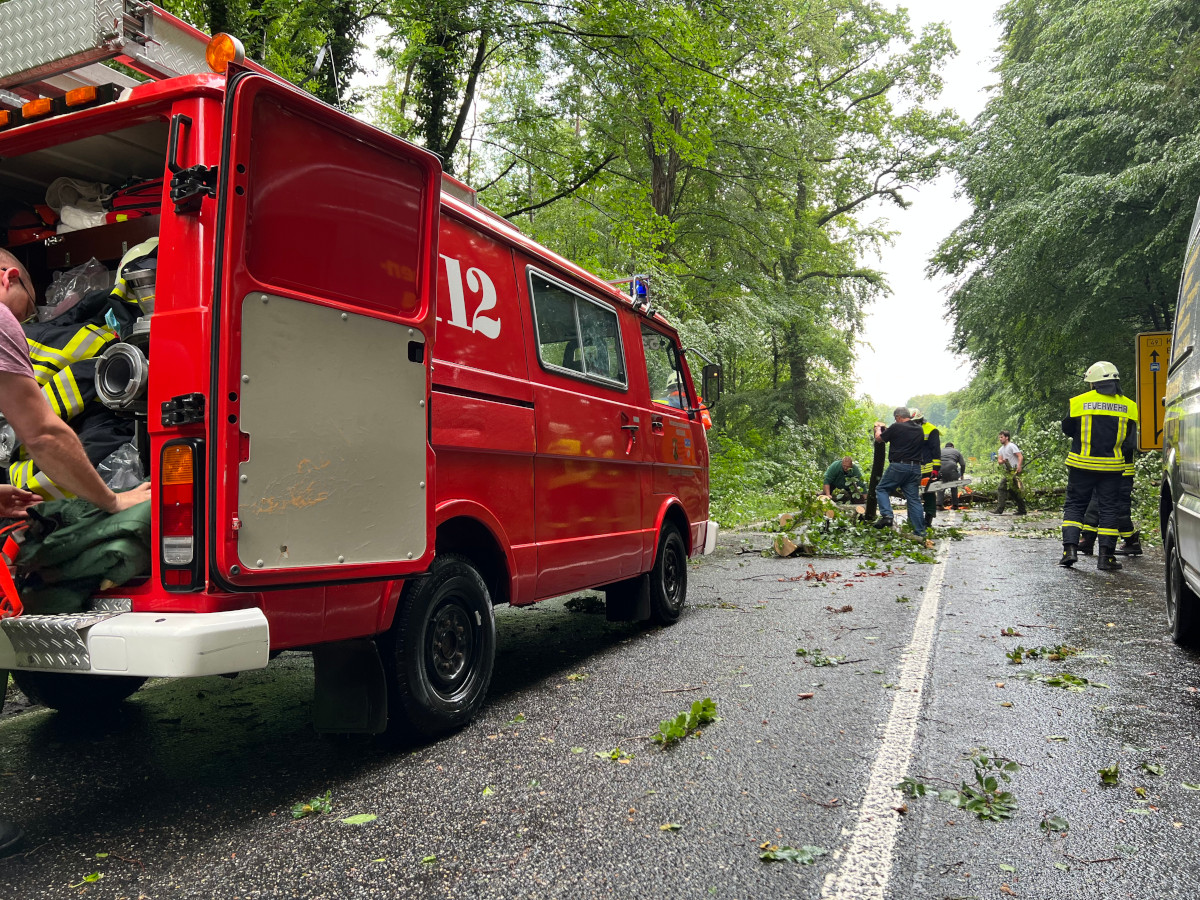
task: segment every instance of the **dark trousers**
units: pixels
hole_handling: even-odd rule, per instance
[[[1064,544],[1078,544],[1084,525],[1084,518],[1089,503],[1095,495],[1098,511],[1097,531],[1100,547],[1114,548],[1119,534],[1121,472],[1099,472],[1068,466],[1068,478],[1063,516],[1062,539]]]
[[[882,517],[889,519],[893,519],[893,510],[889,495],[890,491],[898,489],[903,493],[906,499],[907,516],[914,533],[924,537],[926,527],[920,494],[921,464],[917,463],[891,462],[878,485],[876,493],[878,508]]]
[[[1131,517],[1132,507],[1132,496],[1134,485],[1134,477],[1130,475],[1122,475],[1118,495],[1119,508],[1120,512],[1117,525],[1119,536],[1123,538],[1130,538],[1136,530]],[[1094,541],[1099,521],[1099,503],[1094,493],[1083,516],[1083,537],[1085,541],[1089,539]]]
[[[1023,487],[1018,476],[1012,470],[1004,470],[997,490],[997,505],[994,512],[998,514],[1002,514],[1009,500],[1013,500],[1016,506],[1018,515],[1026,515],[1026,509],[1025,500],[1023,494]]]
[[[937,491],[937,502],[939,506],[944,506],[946,494],[950,494],[950,501],[952,509],[958,510],[959,489],[955,487],[944,490]]]

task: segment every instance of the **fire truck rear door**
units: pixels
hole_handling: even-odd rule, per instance
[[[230,77],[219,180],[219,198],[210,464],[212,560],[214,580],[236,589],[395,577],[425,570],[433,559],[433,456],[428,440],[431,340],[433,333],[441,170],[435,156],[338,112],[295,89],[260,75],[242,72]]]

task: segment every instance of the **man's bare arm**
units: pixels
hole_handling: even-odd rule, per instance
[[[88,459],[79,438],[69,426],[54,414],[36,381],[28,376],[0,372],[0,410],[39,468],[61,487],[111,513],[120,511],[150,498],[149,484],[145,484],[131,491],[116,494],[107,487]]]

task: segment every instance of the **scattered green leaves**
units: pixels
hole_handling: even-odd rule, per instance
[[[634,754],[626,752],[619,747],[616,747],[608,751],[599,751],[594,754],[595,758],[607,759],[621,763],[627,764],[634,758]]]
[[[1098,770],[1101,782],[1106,785],[1115,785],[1119,783],[1120,775],[1119,761],[1107,767],[1102,768]]]
[[[1142,771],[1148,774],[1162,777],[1165,773],[1165,767],[1160,764],[1152,763],[1148,761],[1143,761],[1138,768]]]
[[[974,784],[963,781],[957,789],[944,789],[937,792],[937,799],[972,813],[984,821],[998,821],[1010,818],[1017,807],[1014,795],[1002,788],[1020,768],[1019,764],[1011,760],[993,756],[987,748],[979,748],[972,752],[970,759],[973,765]],[[911,777],[907,777],[893,787],[911,797],[924,797],[930,789],[928,785]]]
[[[84,885],[98,882],[105,877],[103,873],[96,872],[83,876],[80,882],[68,885],[71,888],[76,888],[84,886]]]
[[[699,731],[701,727],[717,720],[716,711],[716,702],[709,697],[692,702],[690,709],[681,712],[673,718],[662,721],[657,732],[652,739],[665,748]]]
[[[892,787],[911,798],[924,797],[928,789],[928,785],[910,776],[906,776],[900,782]]]
[[[568,681],[575,682],[579,682],[585,680],[590,676],[586,673],[579,672],[566,675]]]
[[[1182,782],[1181,785],[1184,789],[1194,791],[1200,791],[1200,783],[1196,783]]]
[[[1070,827],[1068,820],[1064,817],[1057,815],[1053,815],[1048,812],[1044,812],[1041,821],[1039,825],[1040,829],[1048,833],[1064,833],[1068,832]]]
[[[493,786],[485,786],[483,790],[481,795],[484,797],[488,797],[494,795],[495,792]]]
[[[1052,662],[1062,661],[1080,653],[1080,648],[1061,644],[1051,647],[1044,646],[1028,648],[1019,645],[1011,651],[1005,653],[1011,664],[1020,664],[1026,659],[1045,659]]]
[[[291,809],[291,814],[294,819],[299,819],[314,814],[326,814],[331,812],[333,807],[331,800],[331,791],[326,791],[324,795],[317,796],[306,802],[297,802]]]
[[[828,850],[816,846],[806,845],[796,848],[765,843],[760,846],[760,859],[764,861],[784,861],[806,865],[813,864],[818,858],[827,854]]]
[[[665,832],[672,832],[681,830],[683,826],[681,824],[673,823],[666,823],[659,826],[659,830]]]
[[[422,857],[421,862],[422,865],[431,866],[437,863],[437,856],[433,854],[430,854]]]
[[[341,823],[349,825],[362,825],[377,820],[377,814],[362,813],[354,815],[341,819]]]
[[[1084,677],[1067,672],[1053,674],[1043,673],[1023,673],[1018,676],[1023,679],[1061,688],[1073,692],[1084,692],[1088,687],[1108,689],[1108,685],[1100,682],[1092,681]]]
[[[845,659],[845,655],[839,656],[828,656],[823,653],[821,649],[817,648],[811,650],[804,648],[797,648],[796,655],[806,659],[811,666],[818,667],[835,666]]]

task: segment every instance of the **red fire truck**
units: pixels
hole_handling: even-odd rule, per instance
[[[152,483],[153,562],[146,576],[99,595],[83,614],[21,616],[0,621],[0,662],[30,694],[59,709],[123,700],[148,677],[224,674],[264,667],[280,650],[310,650],[315,661],[315,720],[322,730],[436,735],[466,723],[486,697],[495,654],[494,604],[522,605],[587,587],[604,589],[610,619],[672,623],[684,606],[688,558],[713,551],[717,529],[708,516],[708,454],[700,397],[717,400],[721,370],[707,364],[699,394],[677,334],[641,293],[631,297],[525,237],[516,227],[482,207],[469,187],[443,174],[436,156],[331,108],[248,60],[230,36],[207,37],[153,5],[135,0],[13,0],[0,6],[0,197],[35,209],[58,178],[151,194],[151,210],[78,229],[10,230],[10,246],[42,290],[55,272],[94,258],[112,270],[133,246],[158,238],[153,297],[133,330],[142,340],[114,335],[96,370],[99,399],[137,419],[137,445]],[[114,59],[147,76],[139,80],[102,63]]]

